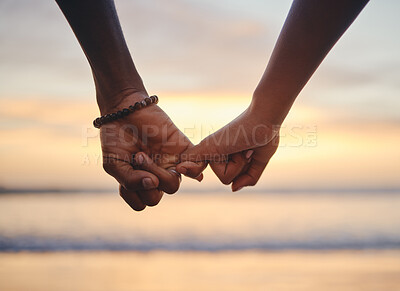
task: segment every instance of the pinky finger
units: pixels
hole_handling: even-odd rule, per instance
[[[203,178],[203,176],[202,171],[207,167],[207,163],[203,162],[202,163],[198,163],[187,161],[181,163],[176,166],[176,170],[180,173],[190,178],[196,179],[197,181],[201,182]]]

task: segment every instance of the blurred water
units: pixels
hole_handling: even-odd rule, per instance
[[[242,192],[237,194],[200,193],[196,194],[179,193],[172,196],[165,196],[159,205],[139,213],[132,211],[117,194],[72,194],[66,193],[44,194],[14,194],[0,196],[0,251],[39,250],[136,250],[142,251],[159,249],[164,250],[203,250],[207,251],[257,249],[357,249],[370,248],[377,249],[400,248],[400,195],[395,193],[343,194],[339,195],[331,194],[254,194]]]

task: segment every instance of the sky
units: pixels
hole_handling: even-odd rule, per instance
[[[256,188],[383,188],[400,187],[400,81],[400,21],[398,17],[400,2],[393,0],[371,1],[331,52],[299,96],[283,126],[281,145]],[[94,87],[89,66],[69,26],[54,1],[42,0],[0,0],[0,186],[30,188],[58,187],[63,188],[114,188],[117,183],[101,169],[101,154],[97,131],[90,124],[98,112],[94,96]],[[135,62],[149,92],[160,97],[160,105],[183,131],[196,143],[234,118],[245,109],[262,74],[292,1],[242,0],[173,0],[169,1],[115,0],[125,36]],[[185,179],[182,188],[224,188],[209,170],[202,184]]]

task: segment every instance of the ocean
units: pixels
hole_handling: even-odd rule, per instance
[[[125,250],[147,251],[158,250],[203,251],[246,250],[250,249],[271,250],[302,249],[310,250],[339,249],[400,249],[400,195],[396,193],[331,193],[295,194],[291,193],[269,194],[240,192],[235,194],[225,193],[180,193],[171,196],[166,195],[158,206],[146,209],[138,213],[131,210],[117,194],[84,194],[76,193],[16,194],[0,196],[0,251]]]
[[[400,290],[400,194],[396,192],[358,192],[269,193],[242,192],[236,193],[179,193],[171,196],[167,194],[158,206],[139,212],[132,211],[116,193],[72,193],[6,194],[0,195],[0,290],[209,290]]]

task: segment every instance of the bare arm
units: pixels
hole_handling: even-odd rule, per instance
[[[268,118],[272,124],[281,124],[286,116],[295,99],[331,49],[355,19],[369,0],[295,0],[292,5],[263,76],[254,93],[253,100],[253,105]]]
[[[180,153],[193,145],[158,106],[153,104],[119,120],[103,125],[100,130],[104,169],[120,183],[120,194],[127,203],[135,210],[142,210],[147,206],[155,206],[161,199],[164,191],[171,194],[178,190],[180,181],[175,169]],[[148,95],[131,57],[122,32],[113,0],[56,0],[72,28],[91,66],[95,84],[97,101],[102,115],[115,112],[144,99]],[[199,180],[203,179],[201,173],[205,166],[203,163],[194,165],[188,161],[187,165],[191,166],[191,170],[185,174]]]
[[[236,191],[245,186],[255,185],[278,146],[279,138],[275,133],[284,120],[297,96],[334,45],[355,19],[369,0],[294,0],[267,67],[253,95],[251,105],[238,117],[220,130],[206,138],[198,145],[184,153],[187,160],[205,160],[223,155],[229,155],[230,162],[226,164],[216,163],[211,163],[213,170],[224,184],[232,184],[232,190]]]
[[[56,0],[74,32],[87,58],[91,67],[96,87],[97,100],[102,114],[113,112],[123,100],[127,96],[131,93],[141,92],[142,94],[147,95],[144,85],[136,69],[125,41],[114,4],[113,0]]]

